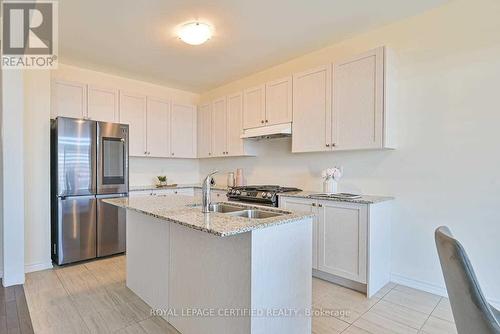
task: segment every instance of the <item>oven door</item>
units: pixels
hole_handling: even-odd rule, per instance
[[[128,142],[128,125],[114,123],[98,122],[97,129],[97,194],[116,194],[128,192],[129,171]]]

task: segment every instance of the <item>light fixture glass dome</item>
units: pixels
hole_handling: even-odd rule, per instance
[[[178,30],[178,35],[181,40],[188,44],[193,45],[199,45],[205,43],[212,35],[212,30],[211,26],[205,23],[197,22],[190,22],[182,25]]]

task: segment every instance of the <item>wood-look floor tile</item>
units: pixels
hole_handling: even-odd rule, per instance
[[[377,298],[367,298],[364,294],[317,279],[313,279],[314,303],[314,307],[338,311],[339,315],[338,318],[351,324],[380,300]]]
[[[449,299],[445,298],[442,298],[435,309],[434,310],[431,315],[438,318],[451,322],[455,322],[454,321],[453,315]]]
[[[417,334],[418,330],[379,315],[376,313],[369,312],[365,314],[354,323],[355,326],[374,334]]]
[[[149,334],[181,334],[172,326],[163,319],[159,317],[151,317],[139,323],[144,330]]]
[[[429,334],[457,334],[457,332],[455,324],[442,319],[431,316],[426,322],[422,328],[422,333]]]
[[[328,333],[335,334],[340,333],[346,329],[350,324],[334,317],[330,316],[316,316],[318,317],[313,317],[312,322],[312,334],[319,334]]]
[[[420,329],[428,318],[428,315],[402,306],[381,300],[381,301],[374,305],[368,312],[368,314],[373,313],[388,319],[402,324],[416,329]]]
[[[383,300],[403,306],[429,315],[434,309],[440,301],[441,297],[425,292],[405,287],[399,285],[392,289],[389,293],[383,297]]]
[[[373,297],[378,298],[382,298],[395,287],[396,287],[397,284],[393,283],[394,282],[390,282],[387,284],[376,293]]]
[[[148,334],[139,323],[136,323],[124,328],[117,331],[116,334]]]
[[[350,327],[343,332],[341,333],[344,334],[374,334],[370,332],[369,332],[354,325],[351,325]]]
[[[128,318],[121,312],[115,309],[110,309],[91,313],[83,316],[83,319],[90,331],[90,333],[97,334],[101,334],[112,333],[118,330],[128,326],[135,322],[132,318]]]

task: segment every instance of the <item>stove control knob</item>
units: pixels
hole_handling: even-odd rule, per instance
[[[270,198],[272,197],[272,194],[268,192],[268,193],[265,194],[265,197]]]
[[[235,193],[236,195],[240,195],[242,193],[238,190],[236,190]]]

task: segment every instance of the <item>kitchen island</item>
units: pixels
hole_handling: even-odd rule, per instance
[[[152,307],[156,314],[160,314],[182,334],[213,333],[249,334],[280,333],[311,333],[311,327],[312,255],[312,215],[292,213],[275,209],[263,209],[241,204],[223,203],[211,207],[218,212],[202,213],[200,204],[194,197],[169,195],[165,196],[142,196],[106,200],[106,202],[127,209],[127,286]]]

